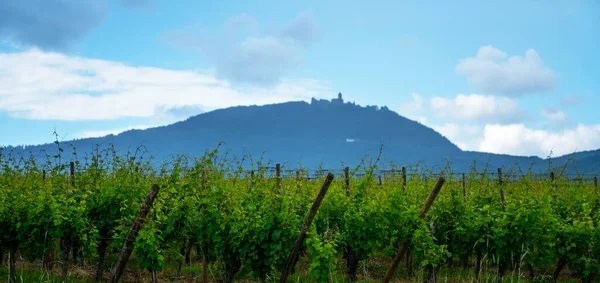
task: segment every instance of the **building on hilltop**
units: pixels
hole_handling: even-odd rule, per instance
[[[331,100],[331,103],[335,105],[340,105],[344,103],[341,92],[339,93],[338,94],[338,98],[335,98]]]
[[[315,105],[316,107],[316,105],[325,106],[330,104],[330,102],[329,101],[324,99],[320,99],[318,100],[313,97],[311,100],[311,105]]]
[[[331,101],[324,99],[320,99],[318,100],[313,97],[311,100],[311,104],[314,105],[340,105],[344,104],[344,101],[341,93],[338,93],[338,97],[337,98],[333,98]]]

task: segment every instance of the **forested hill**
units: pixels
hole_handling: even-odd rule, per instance
[[[62,147],[68,152],[71,144],[76,148],[80,156],[97,146],[106,147],[113,144],[119,152],[133,151],[140,145],[144,145],[157,160],[161,161],[178,154],[193,156],[201,155],[207,150],[216,148],[221,141],[225,143],[219,150],[240,157],[248,154],[255,160],[262,158],[293,167],[300,165],[314,168],[321,163],[326,168],[340,168],[343,164],[352,166],[358,164],[365,157],[377,157],[383,144],[382,164],[412,165],[422,163],[429,167],[444,166],[449,162],[455,170],[468,170],[475,160],[482,169],[487,163],[491,168],[519,166],[527,170],[533,163],[536,170],[544,170],[549,161],[534,157],[522,157],[463,151],[436,131],[421,124],[401,116],[385,107],[370,106],[364,107],[350,103],[344,103],[341,97],[330,101],[313,99],[311,103],[303,102],[292,102],[260,106],[241,106],[217,110],[201,114],[171,125],[143,130],[132,130],[116,135],[63,142]],[[600,150],[573,154],[553,159],[553,164],[564,164],[571,158],[580,172],[600,171]],[[56,144],[25,147],[24,151],[37,154],[43,150],[53,155],[56,150]]]

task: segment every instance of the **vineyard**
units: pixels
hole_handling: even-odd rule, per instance
[[[376,160],[328,174],[331,170],[312,171],[243,158],[238,159],[212,151],[199,158],[174,157],[158,169],[142,152],[120,156],[108,148],[82,157],[61,152],[44,162],[0,152],[0,270],[7,270],[0,281],[19,281],[24,272],[40,271],[38,281],[46,282],[53,278],[111,281],[203,281],[216,282],[250,281],[327,282],[423,282],[450,281],[489,282],[541,280],[549,281],[570,280],[593,282],[600,279],[600,194],[596,178],[564,176],[560,168],[550,168],[543,176],[517,169],[473,167],[472,172],[460,173],[444,168],[433,173],[423,168],[388,165],[382,171]],[[73,270],[94,270],[78,277]]]

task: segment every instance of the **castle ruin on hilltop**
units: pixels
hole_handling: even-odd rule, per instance
[[[320,99],[318,100],[314,98],[311,99],[311,105],[343,105],[344,103],[343,97],[341,92],[339,92],[337,98],[333,98],[331,101],[324,99]],[[353,104],[355,103],[350,103]]]
[[[334,98],[330,101],[326,99],[318,99],[318,100],[313,97],[310,104],[314,106],[318,106],[327,108],[327,107],[331,106],[348,105],[356,106],[357,105],[353,102],[347,102],[345,103],[342,96],[342,92],[338,93],[337,98]],[[386,106],[379,107],[375,105],[368,105],[363,107],[374,110],[378,111],[381,110],[385,111],[389,111],[389,108]],[[361,107],[360,105],[357,107]]]

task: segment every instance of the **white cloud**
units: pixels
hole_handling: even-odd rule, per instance
[[[416,93],[411,93],[410,99],[401,103],[399,107],[396,108],[396,112],[400,115],[412,120],[416,121],[426,126],[429,120],[427,116],[423,113],[427,106],[424,101],[422,96]]]
[[[434,96],[427,100],[419,94],[412,94],[411,99],[402,104],[398,109],[400,114],[419,121],[440,133],[463,150],[479,151],[504,154],[546,157],[552,152],[552,156],[558,156],[580,151],[600,148],[600,125],[585,125],[581,124],[570,126],[568,115],[559,109],[546,107],[540,111],[540,115],[546,119],[551,126],[544,129],[532,128],[522,123],[529,120],[528,116],[519,106],[515,99],[486,95],[468,95],[460,94],[452,98]]]
[[[460,61],[456,68],[457,73],[466,77],[467,81],[478,89],[486,93],[498,94],[515,96],[530,93],[538,93],[550,91],[557,86],[557,73],[546,66],[535,50],[531,49],[527,50],[524,57],[516,56],[509,57],[506,53],[491,46],[482,46],[475,57],[469,58]]]
[[[522,124],[515,124],[511,125],[485,125],[483,140],[479,146],[480,151],[505,154],[528,155],[535,155],[541,157],[547,157],[551,152],[554,157],[579,151],[596,149],[600,147],[600,124],[596,125],[586,125],[580,124],[576,127],[558,132],[552,132],[541,130],[531,129]]]
[[[473,150],[477,148],[477,143],[480,142],[481,135],[483,131],[481,126],[460,124],[456,123],[447,123],[440,125],[431,125],[432,128],[450,140],[464,150]]]
[[[329,97],[330,89],[323,83],[316,80],[283,80],[275,85],[267,87],[250,87],[243,89],[234,88],[226,81],[220,80],[211,74],[192,71],[179,71],[146,67],[134,67],[115,62],[71,56],[32,49],[28,51],[17,53],[0,53],[0,110],[13,117],[42,120],[108,120],[129,117],[153,117],[162,115],[166,110],[169,115],[182,114],[177,109],[205,111],[237,105],[259,105],[296,100],[308,101],[312,97],[322,98]]]
[[[466,149],[471,150],[473,149],[472,145],[473,141],[479,138],[483,132],[483,128],[481,126],[460,124],[454,123],[447,123],[440,125],[432,125],[431,127],[438,132],[449,139],[457,143],[465,146],[460,149]]]
[[[412,94],[410,99],[403,103],[398,109],[399,114],[408,117],[434,129],[459,147],[464,150],[489,152],[503,154],[546,157],[552,152],[552,156],[559,156],[575,152],[600,148],[600,124],[595,125],[571,124],[566,113],[558,109],[548,107],[540,110],[540,115],[546,119],[552,127],[547,127],[543,129],[533,128],[523,123],[530,120],[528,115],[518,105],[516,100],[510,98],[476,94],[470,95],[460,94],[453,98],[447,98],[435,96],[428,99],[417,94]]]
[[[313,42],[319,39],[321,34],[310,12],[303,12],[284,27],[274,32],[261,36],[240,36],[239,31],[253,31],[259,29],[256,21],[246,14],[235,16],[229,19],[225,24],[225,31],[216,36],[209,35],[206,31],[190,30],[176,30],[165,33],[162,37],[168,42],[180,46],[196,49],[215,62],[218,77],[236,83],[251,84],[267,86],[277,84],[287,72],[296,68],[302,64],[303,60],[302,54],[305,49],[311,46]]]
[[[409,101],[402,103],[402,104],[399,109],[400,114],[403,115],[407,113],[418,113],[424,110],[425,106],[423,100],[423,99],[419,94],[415,93],[411,93],[411,98]]]
[[[502,97],[487,96],[474,94],[470,95],[460,94],[453,99],[436,96],[430,99],[431,106],[436,115],[443,118],[477,122],[508,123],[520,122],[525,118],[525,114],[518,106],[517,102],[513,99]]]

